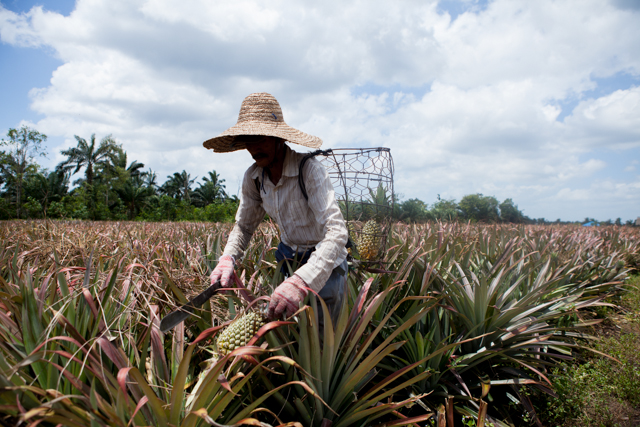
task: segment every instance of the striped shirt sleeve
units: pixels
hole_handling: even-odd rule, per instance
[[[239,260],[243,256],[255,230],[265,216],[265,211],[262,206],[262,201],[260,196],[251,177],[251,173],[254,168],[249,168],[246,172],[243,179],[242,190],[240,204],[236,213],[235,224],[229,236],[227,244],[224,250],[224,255],[231,255],[235,260]]]

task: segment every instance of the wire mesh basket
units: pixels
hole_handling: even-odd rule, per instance
[[[317,158],[326,168],[334,188],[336,199],[348,224],[351,239],[357,250],[357,254],[351,253],[364,262],[378,262],[386,250],[388,228],[392,218],[394,206],[394,195],[393,180],[394,166],[389,148],[383,147],[376,148],[353,148],[331,149],[321,151],[317,154]]]

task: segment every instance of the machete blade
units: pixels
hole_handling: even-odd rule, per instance
[[[195,309],[201,306],[215,294],[221,287],[219,279],[218,281],[193,298],[187,303],[170,313],[161,320],[160,325],[160,330],[165,333],[189,317],[194,313]]]

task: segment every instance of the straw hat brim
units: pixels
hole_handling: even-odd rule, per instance
[[[245,121],[237,124],[231,127],[216,137],[208,140],[203,143],[204,147],[218,153],[238,151],[246,148],[244,143],[239,141],[234,143],[236,136],[245,135],[260,135],[277,137],[296,144],[311,148],[318,148],[323,144],[321,139],[298,130],[290,126],[283,122],[266,122],[265,121]]]

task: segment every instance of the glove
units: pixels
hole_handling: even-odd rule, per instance
[[[212,286],[219,278],[222,287],[232,287],[233,285],[231,278],[234,273],[234,268],[235,262],[233,256],[228,255],[221,256],[217,265],[213,271],[210,276]]]
[[[303,279],[294,274],[294,275],[282,282],[273,292],[267,312],[267,317],[270,319],[276,319],[281,317],[284,312],[285,317],[289,317],[298,310],[300,304],[308,294],[307,290],[303,288],[307,286]]]

